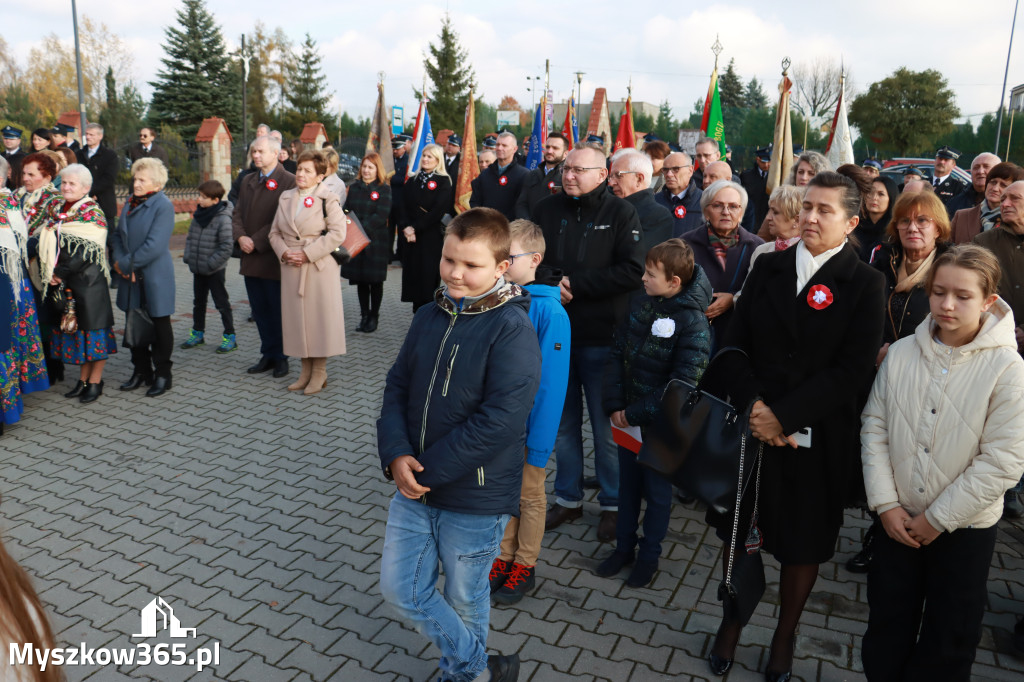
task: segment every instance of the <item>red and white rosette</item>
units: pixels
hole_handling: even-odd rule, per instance
[[[679,205],[674,208],[674,214],[676,218],[681,219],[685,217],[687,213],[685,206]]]
[[[379,200],[380,194],[376,191],[372,191],[369,196],[372,201],[375,201]]]
[[[427,188],[432,191],[436,189],[438,185],[436,181],[432,180],[429,180],[427,184]]]
[[[548,187],[554,194],[555,184],[553,180],[548,182]]]
[[[314,200],[312,196],[308,196],[304,198],[303,202],[305,207],[310,208],[314,205]]]
[[[508,180],[507,176],[503,175],[501,176],[500,176],[498,181],[499,185],[503,186],[507,185],[508,181]]]
[[[834,296],[828,287],[819,284],[810,288],[807,297],[807,301],[809,306],[816,310],[823,310],[832,304],[834,300]]]
[[[278,185],[277,181],[272,179],[268,179],[265,184],[266,188],[271,191],[277,190]]]

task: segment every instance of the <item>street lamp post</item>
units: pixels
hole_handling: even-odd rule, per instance
[[[86,114],[82,71],[76,2],[72,0],[73,25],[74,29],[76,70],[77,75],[79,113],[79,131],[82,145],[84,149],[85,138]]]
[[[996,135],[994,147],[994,151],[998,156],[1002,121],[1003,117],[1003,105],[1008,75],[1015,25],[1019,0],[1015,0],[1015,6],[1010,36],[1006,66],[1004,73],[1004,79],[998,113],[998,118]]]
[[[532,77],[528,76],[526,78],[530,85],[528,88],[532,95],[531,114],[532,115],[536,108],[536,89],[537,85],[536,83],[540,80],[540,76],[536,76]],[[529,82],[533,81],[533,83]]]

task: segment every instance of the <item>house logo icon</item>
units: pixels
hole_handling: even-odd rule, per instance
[[[186,638],[190,636],[196,638],[196,628],[183,628],[178,618],[174,616],[172,607],[162,598],[157,596],[141,610],[141,633],[132,635],[133,638],[138,637],[151,638],[157,636],[158,630],[168,630],[171,638]]]

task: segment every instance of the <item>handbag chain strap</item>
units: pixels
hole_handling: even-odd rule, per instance
[[[732,590],[732,574],[735,555],[735,549],[738,531],[740,506],[742,500],[743,488],[744,465],[747,437],[745,430],[741,437],[741,444],[738,471],[737,493],[733,513],[733,519],[731,539],[728,551],[729,551],[725,584],[728,590]]]

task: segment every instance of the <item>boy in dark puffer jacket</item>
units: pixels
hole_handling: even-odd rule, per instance
[[[645,295],[634,298],[626,322],[617,328],[605,373],[602,406],[617,429],[639,428],[641,433],[657,416],[665,385],[674,378],[696,384],[706,366],[710,350],[710,327],[704,312],[711,301],[711,285],[702,268],[694,263],[693,252],[686,242],[676,237],[655,246],[648,252],[643,280]],[[636,560],[626,583],[634,588],[650,584],[656,571],[671,512],[672,488],[670,481],[638,464],[636,453],[619,444],[619,511],[617,525],[617,545],[615,551],[598,566],[596,574],[611,577]],[[643,538],[637,539],[641,500],[646,501]],[[639,544],[639,554],[633,555]]]
[[[232,253],[234,241],[232,234],[232,206],[230,202],[222,200],[225,190],[222,184],[214,179],[200,184],[198,206],[193,215],[186,241],[183,257],[194,277],[194,296],[193,327],[187,340],[181,345],[181,349],[189,349],[204,344],[205,324],[208,296],[212,295],[216,307],[221,316],[224,329],[221,343],[216,352],[221,354],[231,352],[237,348],[231,305],[226,288],[226,267]]]

